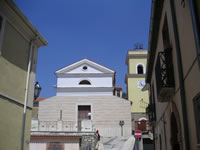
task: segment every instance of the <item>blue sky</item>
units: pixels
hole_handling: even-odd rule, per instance
[[[39,51],[37,69],[37,81],[39,81],[42,87],[42,89],[40,97],[50,97],[55,95],[55,90],[52,85],[56,85],[56,77],[54,74],[55,71],[63,67],[85,58],[87,58],[112,69],[116,71],[116,86],[122,87],[126,92],[124,80],[127,72],[127,67],[125,63],[127,51],[134,48],[134,44],[139,42],[143,44],[146,50],[148,46],[151,1],[149,0],[55,0],[14,0],[18,6],[45,38],[48,42],[48,46],[39,48]]]

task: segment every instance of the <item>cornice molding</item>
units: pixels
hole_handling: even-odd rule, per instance
[[[2,0],[4,1],[0,1],[0,5],[1,11],[6,17],[6,20],[26,39],[30,41],[35,39],[35,42],[38,47],[43,46],[48,44],[48,43],[45,39],[39,32],[35,27],[29,20],[16,5],[12,0]]]
[[[15,103],[19,105],[24,106],[24,103],[23,103],[19,100],[10,96],[7,95],[0,91],[0,97],[4,97],[2,98],[10,101],[10,102]],[[32,107],[31,106],[27,104],[27,108],[32,109]]]
[[[75,69],[82,65],[87,65],[100,71],[103,73],[115,74],[115,71],[110,69],[109,68],[99,64],[95,62],[88,59],[83,59],[81,60],[76,62],[72,64],[67,66],[60,69],[55,72],[56,75],[64,73],[66,73]]]
[[[147,54],[128,54],[128,58],[147,58]]]
[[[141,77],[145,78],[146,76],[146,74],[127,74],[127,78],[136,78]]]
[[[56,87],[56,89],[61,90],[81,90],[86,91],[91,90],[89,91],[103,90],[103,91],[106,90],[114,90],[114,87]]]
[[[60,73],[55,75],[58,77],[113,77],[113,73]]]

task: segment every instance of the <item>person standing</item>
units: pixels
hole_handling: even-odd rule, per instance
[[[98,141],[100,141],[100,135],[98,130],[97,129],[96,134],[98,138]]]

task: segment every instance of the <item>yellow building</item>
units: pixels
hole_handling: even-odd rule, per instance
[[[149,38],[147,70],[146,82],[150,85],[150,104],[148,108],[149,118],[155,130],[154,134],[155,136],[155,150],[200,150],[200,39],[200,0],[162,0],[164,1],[156,0],[152,1],[151,21]]]
[[[12,0],[0,0],[0,150],[19,150],[23,149],[27,150],[30,137],[31,117],[32,110],[33,98],[35,79],[35,75],[37,60],[38,48],[47,44],[46,40],[44,39],[36,29],[17,7]],[[25,122],[25,126],[23,128],[23,121]]]
[[[131,101],[131,107],[132,119],[133,125],[132,123],[133,129],[134,131],[135,129],[136,121],[147,120],[146,113],[146,108],[148,104],[149,99],[148,98],[148,93],[147,91],[143,92],[142,89],[144,87],[145,83],[146,62],[147,60],[147,50],[140,49],[136,49],[134,50],[129,50],[127,55],[126,62],[126,63],[128,67],[128,73],[126,76],[125,82],[127,86],[127,96],[129,101]]]

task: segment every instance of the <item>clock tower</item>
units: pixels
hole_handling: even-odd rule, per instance
[[[147,60],[147,50],[141,49],[135,49],[133,50],[129,50],[126,59],[126,63],[128,67],[128,72],[126,75],[125,81],[126,85],[127,93],[128,100],[131,101],[131,110],[132,122],[132,126],[133,130],[138,130],[138,128],[141,123],[142,119],[144,123],[145,122],[148,122],[148,119],[146,115],[146,108],[148,104],[149,101],[148,96],[148,91],[142,91],[142,89],[145,85],[146,62]],[[140,130],[147,130],[145,129],[139,129]]]

